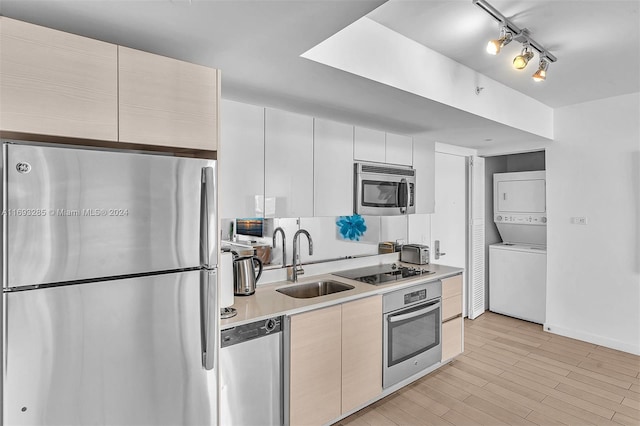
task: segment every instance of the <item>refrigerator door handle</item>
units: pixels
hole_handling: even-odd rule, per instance
[[[206,268],[211,268],[217,266],[217,207],[216,184],[216,173],[215,164],[211,167],[203,167],[202,170],[201,225],[200,249],[201,255],[201,263]]]
[[[201,319],[202,341],[202,357],[203,367],[207,370],[212,370],[215,366],[217,339],[219,335],[218,324],[218,318],[216,314],[219,310],[217,306],[216,292],[217,286],[217,271],[213,270],[201,270]]]

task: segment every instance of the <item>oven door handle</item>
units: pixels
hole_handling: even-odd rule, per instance
[[[417,317],[433,311],[440,308],[440,301],[439,301],[425,305],[425,307],[405,314],[388,315],[388,322],[391,323],[405,320]]]

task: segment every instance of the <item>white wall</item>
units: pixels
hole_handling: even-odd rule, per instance
[[[548,257],[546,330],[556,333],[629,352],[640,354],[640,128],[640,93],[626,95],[555,109],[555,140],[547,149]],[[570,224],[570,217],[585,216],[588,221],[587,226]]]

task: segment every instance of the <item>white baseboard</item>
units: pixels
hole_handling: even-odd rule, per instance
[[[602,336],[564,328],[550,323],[544,323],[543,327],[544,331],[579,340],[614,349],[633,354],[640,355],[640,344],[634,344],[617,340]]]

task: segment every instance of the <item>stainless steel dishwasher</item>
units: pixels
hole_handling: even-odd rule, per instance
[[[276,317],[227,329],[221,331],[220,368],[221,391],[220,396],[220,421],[223,426],[283,425],[283,393],[282,354],[283,348],[282,317]]]

